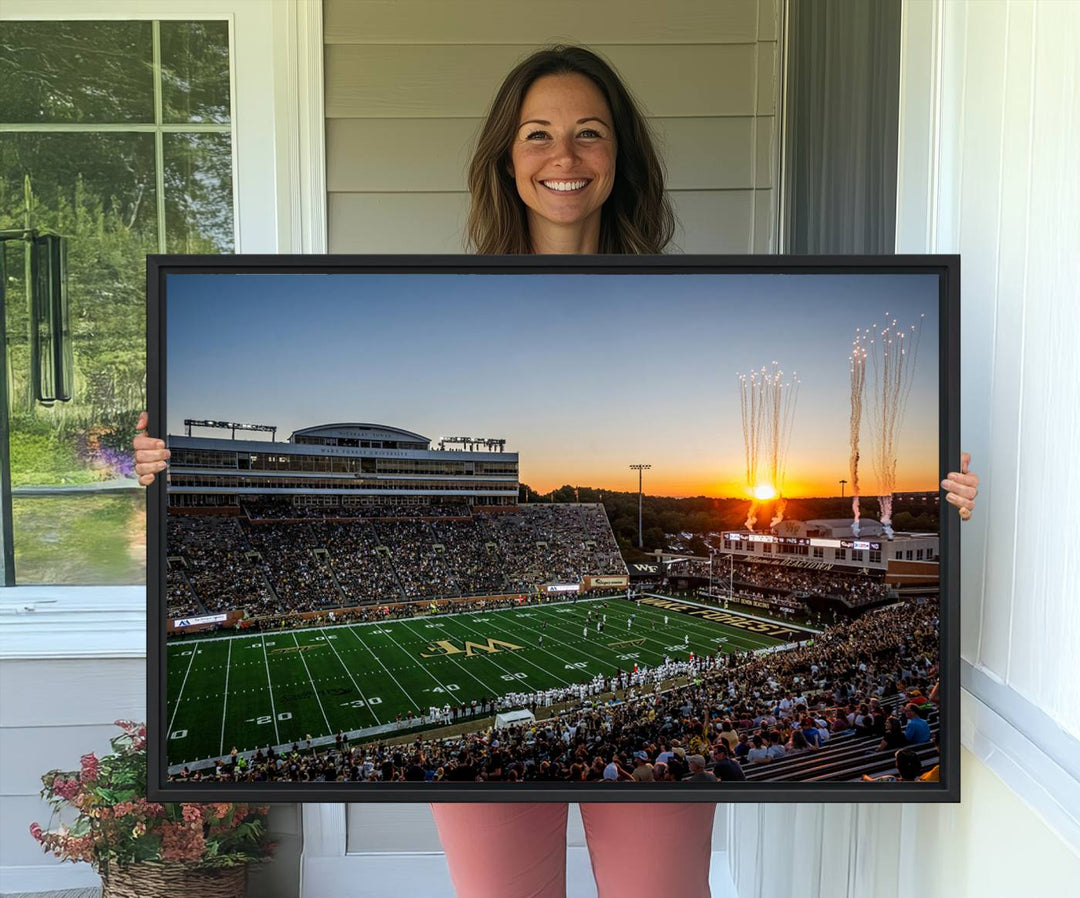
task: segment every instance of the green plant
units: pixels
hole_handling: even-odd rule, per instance
[[[30,825],[31,834],[44,848],[62,860],[90,862],[98,872],[107,873],[112,865],[122,868],[138,863],[183,863],[202,870],[270,860],[275,846],[269,839],[267,821],[268,808],[230,802],[163,804],[146,800],[146,727],[123,719],[115,722],[124,732],[110,740],[114,753],[98,758],[92,753],[83,755],[79,772],[50,771],[42,776],[42,797],[54,808],[50,827],[60,812],[75,810],[75,821],[46,831],[36,822]]]

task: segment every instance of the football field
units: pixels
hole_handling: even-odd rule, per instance
[[[411,711],[415,718],[427,715],[430,706],[457,705],[514,692],[529,692],[587,682],[599,673],[608,676],[637,664],[654,667],[668,655],[675,661],[718,651],[757,649],[789,641],[796,636],[781,624],[765,625],[710,609],[713,620],[702,619],[702,606],[665,599],[666,608],[609,598],[372,623],[275,630],[255,634],[172,641],[167,644],[167,759],[170,766],[220,757],[235,748],[246,751],[348,733],[383,727]],[[597,632],[595,622],[603,614],[607,618],[603,634]],[[591,608],[594,621],[585,622]]]

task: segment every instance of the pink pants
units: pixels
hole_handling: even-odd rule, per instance
[[[564,898],[566,881],[566,835],[568,804],[556,803],[432,803],[432,809],[458,898]],[[682,898],[709,898],[709,871],[715,803],[594,803],[580,805],[589,852],[599,898],[631,898],[672,895]]]

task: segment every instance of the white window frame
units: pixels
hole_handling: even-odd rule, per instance
[[[323,80],[322,0],[51,0],[5,0],[0,6],[0,21],[125,20],[224,20],[229,22],[234,182],[234,216],[237,253],[325,253],[327,244]],[[70,586],[45,584],[0,588],[0,658],[145,658],[146,586]]]

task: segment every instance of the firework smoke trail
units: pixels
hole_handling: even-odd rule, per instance
[[[756,372],[749,375],[739,375],[741,394],[741,410],[745,452],[746,480],[748,488],[753,491],[757,484],[758,455],[761,439],[763,417],[760,399],[761,395],[760,384]],[[756,523],[757,498],[752,498],[745,525],[752,532]]]
[[[851,379],[850,450],[850,475],[852,486],[852,508],[853,514],[852,535],[857,538],[860,534],[859,479],[858,480],[859,450],[863,398],[865,386],[866,350],[862,344],[861,331],[857,328],[852,354],[849,358]]]
[[[783,373],[774,361],[770,370],[763,366],[758,372],[739,376],[741,391],[741,407],[744,438],[747,486],[753,496],[760,483],[760,475],[765,474],[778,495],[776,513],[771,523],[773,527],[782,520],[786,501],[782,495],[787,450],[790,443],[793,420],[799,382],[794,376],[789,384],[783,384]],[[751,501],[745,526],[752,531],[757,521],[758,500],[755,495]],[[767,471],[761,471],[762,452],[766,453]]]
[[[926,315],[921,315],[918,327],[913,324],[907,332],[898,327],[896,319],[888,319],[886,312],[886,320],[879,333],[877,324],[868,346],[864,345],[870,359],[873,373],[870,426],[873,447],[872,458],[878,480],[881,509],[880,519],[887,539],[893,539],[894,533],[891,524],[892,500],[895,484],[898,440],[913,380],[922,322]]]
[[[773,391],[771,395],[772,416],[771,423],[773,436],[770,455],[771,467],[771,481],[777,492],[777,501],[770,527],[776,527],[784,518],[787,502],[783,495],[783,489],[786,473],[786,460],[791,437],[795,406],[798,394],[799,381],[793,372],[792,381],[787,384],[782,383],[783,372],[778,370],[774,361]]]

